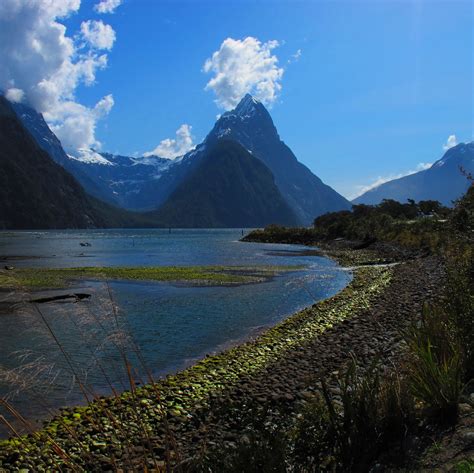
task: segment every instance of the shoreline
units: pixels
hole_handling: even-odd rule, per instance
[[[101,399],[86,407],[78,407],[64,410],[62,416],[55,418],[33,437],[0,441],[0,467],[18,465],[18,460],[12,461],[26,447],[31,454],[30,466],[45,465],[45,460],[53,455],[50,444],[52,439],[67,448],[71,441],[70,429],[74,429],[84,442],[90,446],[89,451],[92,455],[110,455],[109,448],[120,450],[125,439],[115,441],[110,444],[106,434],[104,438],[106,446],[96,449],[90,439],[92,425],[106,422],[103,412],[107,410],[109,417],[119,416],[127,431],[127,437],[134,439],[140,444],[141,435],[136,427],[137,415],[148,426],[156,439],[154,443],[164,446],[167,434],[164,424],[171,423],[182,444],[178,453],[188,458],[195,452],[186,439],[196,428],[192,426],[193,419],[213,416],[215,400],[223,399],[249,379],[261,379],[270,366],[284,365],[291,355],[323,337],[326,332],[337,331],[346,321],[350,321],[369,310],[391,285],[393,277],[400,267],[383,267],[372,265],[356,269],[353,280],[344,289],[334,296],[317,303],[288,317],[278,324],[265,330],[254,338],[217,354],[204,358],[185,370],[167,377],[153,385],[148,385],[123,393],[120,397]],[[322,248],[324,255],[340,262],[342,266],[378,261],[377,252]],[[293,394],[286,393],[269,401],[291,403],[298,397]],[[87,460],[86,465],[94,471],[100,463],[92,464]],[[78,464],[83,466],[84,458],[77,458]],[[101,437],[100,427],[93,435]],[[134,402],[139,399],[138,411]],[[255,399],[264,399],[256,394]]]

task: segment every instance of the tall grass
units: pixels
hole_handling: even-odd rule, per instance
[[[442,308],[425,304],[423,311],[423,316],[419,326],[411,328],[406,335],[410,350],[409,377],[410,389],[415,397],[424,403],[429,410],[432,417],[443,422],[454,422],[457,417],[459,400],[462,388],[462,350],[458,339],[451,326],[451,321]]]
[[[367,370],[362,370],[354,358],[337,381],[337,390],[331,389],[323,382],[322,394],[306,407],[296,428],[295,443],[295,460],[302,471],[310,471],[329,470],[361,472],[367,470],[380,453],[392,445],[400,452],[407,434],[415,423],[415,415],[413,399],[407,395],[398,372],[394,372],[382,378],[379,363],[376,359]]]

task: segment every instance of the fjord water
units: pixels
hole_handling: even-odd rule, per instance
[[[108,378],[118,390],[128,387],[119,348],[124,342],[125,334],[129,334],[138,347],[145,365],[157,377],[173,372],[208,354],[213,353],[254,335],[266,327],[276,324],[290,314],[321,299],[332,296],[348,284],[352,275],[327,258],[304,254],[308,247],[238,242],[243,232],[239,229],[197,230],[100,230],[78,231],[0,232],[0,256],[16,267],[141,266],[185,266],[208,265],[243,266],[276,265],[304,265],[304,269],[283,273],[262,283],[226,287],[220,286],[194,287],[189,285],[136,281],[81,281],[74,290],[93,294],[87,302],[41,304],[41,314],[28,307],[24,310],[0,312],[0,369],[20,370],[9,373],[10,383],[0,380],[0,396],[13,396],[15,406],[29,418],[43,418],[59,407],[82,402],[83,397],[75,384],[68,365],[49,331],[49,326],[74,365],[76,377],[91,386],[96,393],[110,394]],[[125,342],[137,380],[145,377],[145,370],[129,340]],[[11,384],[17,373],[20,382]],[[57,290],[50,293],[64,293],[69,291]],[[113,304],[119,309],[114,315]]]

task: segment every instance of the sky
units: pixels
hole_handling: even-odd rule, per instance
[[[0,5],[0,86],[11,100],[28,102],[41,111],[67,150],[90,147],[114,153],[139,156],[154,152],[173,159],[204,139],[219,114],[233,107],[246,92],[252,93],[268,107],[280,135],[303,164],[343,195],[351,199],[377,183],[428,167],[451,146],[474,139],[473,85],[474,51],[473,1],[401,0],[354,1],[248,0],[1,0]]]

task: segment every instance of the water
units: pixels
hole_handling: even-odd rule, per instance
[[[298,253],[308,248],[291,245],[244,243],[237,241],[241,236],[241,229],[197,230],[153,230],[113,230],[22,232],[0,232],[0,256],[9,256],[8,263],[18,267],[134,266],[243,265],[305,265],[305,269],[282,274],[266,282],[232,287],[192,287],[180,284],[118,281],[111,282],[85,281],[78,284],[78,290],[93,293],[90,301],[75,304],[68,302],[41,305],[41,315],[30,308],[17,312],[0,313],[0,369],[8,369],[9,383],[0,381],[0,396],[9,396],[20,411],[30,419],[45,418],[59,407],[83,402],[84,398],[74,381],[71,371],[96,393],[110,394],[110,387],[106,379],[117,389],[125,389],[127,383],[118,346],[126,345],[137,380],[145,379],[146,366],[156,378],[181,369],[209,353],[213,353],[256,334],[264,328],[275,324],[290,314],[319,300],[332,296],[346,286],[352,276],[330,259]],[[124,341],[124,333],[130,334],[144,362],[140,362],[129,341]],[[110,295],[118,308],[118,312],[114,314]],[[69,354],[66,361],[58,344]],[[51,330],[59,342],[53,342]],[[87,241],[91,246],[80,246]]]

